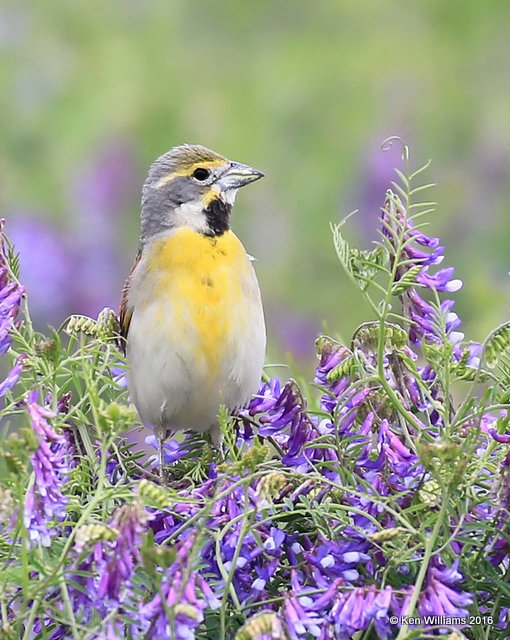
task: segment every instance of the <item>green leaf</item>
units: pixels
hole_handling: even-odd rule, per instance
[[[409,289],[417,284],[416,278],[418,274],[422,271],[422,265],[415,265],[406,271],[402,277],[397,281],[394,282],[391,289],[392,296],[400,296]]]
[[[379,322],[367,322],[359,326],[354,333],[352,338],[351,347],[353,351],[360,348],[369,351],[376,352],[380,333],[380,326]],[[407,332],[397,324],[386,322],[384,328],[385,353],[403,349],[408,343],[408,337]]]
[[[489,335],[484,344],[484,355],[488,366],[492,368],[495,367],[502,354],[510,348],[510,320],[497,328]]]
[[[19,586],[23,581],[23,577],[24,573],[21,567],[9,567],[3,568],[0,572],[0,585],[3,590],[9,585]]]
[[[382,271],[386,271],[385,266],[387,263],[387,253],[382,246],[378,246],[374,250],[370,251],[354,249],[350,250],[348,260],[349,272],[363,291],[368,287],[373,279]]]
[[[7,259],[11,270],[14,277],[19,280],[20,274],[20,254],[16,252],[13,246],[9,242],[7,249]]]
[[[350,248],[348,242],[344,238],[340,230],[345,223],[345,220],[340,223],[332,226],[334,246],[338,257],[344,269],[350,274]]]
[[[355,281],[362,291],[365,291],[370,284],[380,272],[388,272],[386,266],[388,262],[388,254],[386,249],[381,244],[371,251],[352,248],[342,235],[341,229],[350,215],[340,223],[332,226],[334,244],[337,255],[344,269]]]
[[[263,636],[272,638],[274,640],[285,640],[286,636],[283,629],[281,621],[277,613],[270,611],[264,611],[251,617],[247,621],[237,632],[235,636],[235,640],[255,640]]]

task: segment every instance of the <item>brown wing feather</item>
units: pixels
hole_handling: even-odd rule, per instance
[[[125,352],[128,332],[133,310],[134,309],[128,307],[128,296],[131,284],[132,276],[141,259],[142,252],[140,248],[135,259],[123,288],[122,293],[119,310],[120,335],[119,344],[120,348]]]

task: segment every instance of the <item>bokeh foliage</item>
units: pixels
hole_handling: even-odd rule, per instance
[[[354,227],[367,248],[380,202],[398,156],[380,152],[380,142],[395,133],[411,144],[418,157],[434,157],[434,174],[439,184],[436,196],[450,216],[433,218],[433,233],[444,238],[459,276],[469,283],[458,303],[469,332],[477,339],[505,317],[509,292],[508,273],[510,121],[507,116],[510,81],[508,73],[510,5],[505,0],[410,3],[400,0],[374,1],[276,0],[206,2],[121,0],[36,3],[25,0],[4,0],[0,6],[0,62],[2,141],[0,206],[5,217],[50,220],[58,226],[51,231],[57,239],[66,237],[68,253],[80,256],[55,284],[55,298],[68,290],[92,291],[109,274],[99,300],[88,294],[40,312],[41,320],[58,324],[66,312],[96,312],[106,304],[115,307],[124,274],[136,249],[139,191],[148,164],[173,144],[196,141],[266,170],[267,180],[241,195],[233,226],[256,257],[269,322],[273,356],[291,349],[299,359],[325,319],[330,331],[349,335],[365,315],[355,291],[341,274],[333,252],[324,249],[331,242],[329,225],[362,203]],[[109,170],[99,163],[113,148],[131,169],[123,178],[111,177],[122,196],[106,220],[94,215],[94,180]],[[107,226],[106,241],[97,249],[103,255],[111,250],[114,260],[85,260]],[[47,282],[53,277],[52,268],[43,261],[26,264]],[[31,224],[22,228],[36,251],[40,230]],[[77,246],[75,240],[82,235],[90,240]]]

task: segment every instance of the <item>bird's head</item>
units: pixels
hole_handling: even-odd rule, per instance
[[[220,235],[229,229],[230,214],[238,189],[261,178],[264,174],[260,171],[242,163],[231,161],[202,146],[188,144],[175,147],[157,159],[151,167],[143,188],[141,230],[141,240],[142,244],[163,232],[176,228],[187,226],[205,235],[212,236]]]

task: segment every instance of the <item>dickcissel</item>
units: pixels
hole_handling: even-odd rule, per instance
[[[251,258],[230,227],[232,209],[238,189],[263,177],[262,172],[247,165],[232,161],[202,146],[181,144],[157,159],[151,167],[143,188],[139,250],[124,288],[119,313],[128,364],[127,378],[130,396],[144,424],[152,427],[161,442],[173,432],[188,429],[198,432],[209,432],[213,442],[218,445],[220,438],[217,416],[222,403],[232,412],[242,407],[256,391],[260,382],[265,354],[266,334],[260,291]]]

